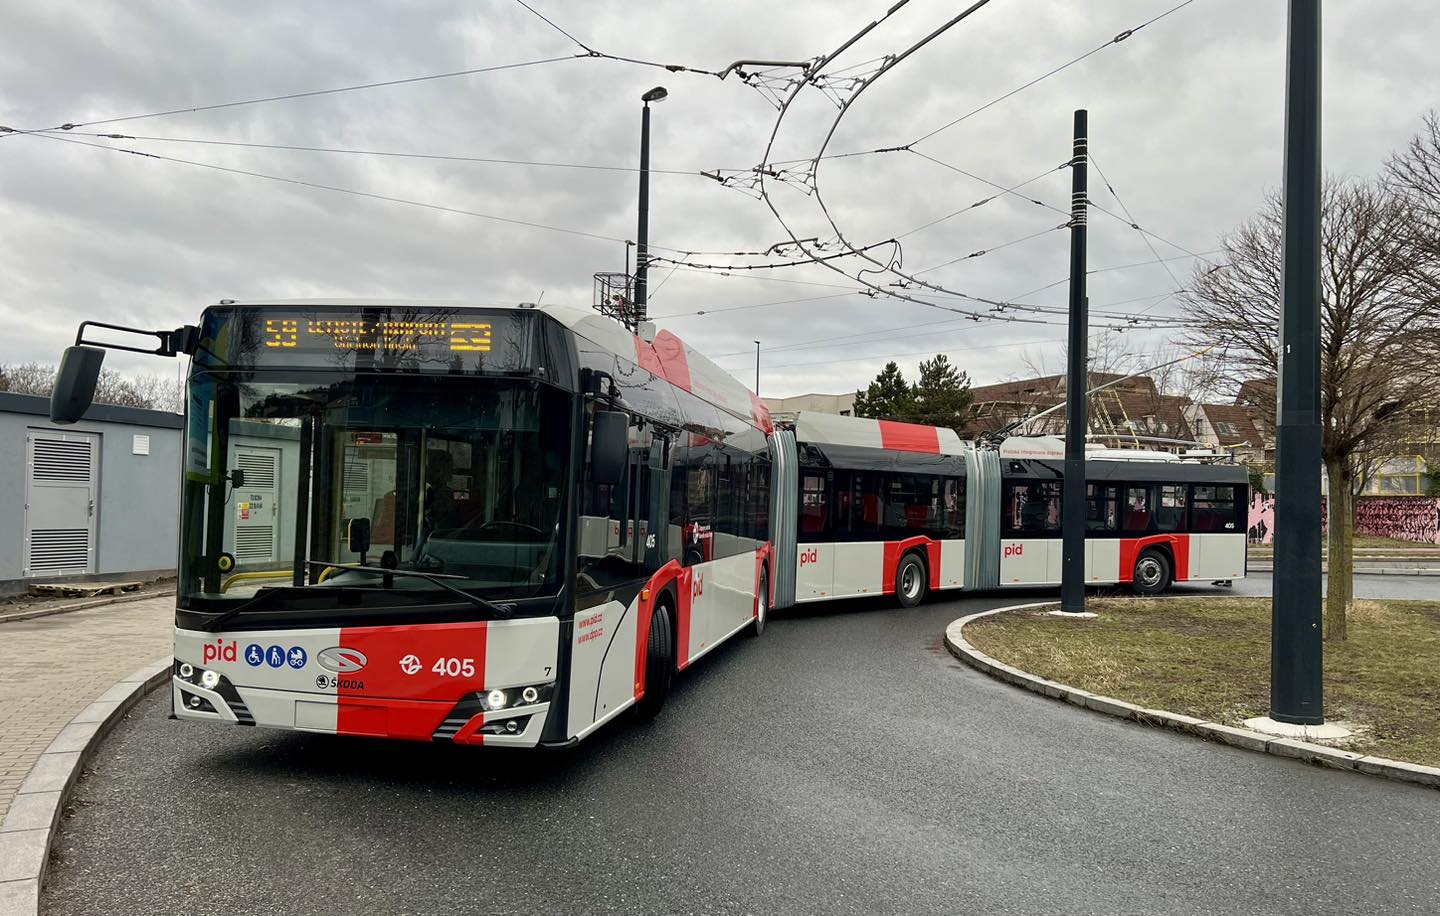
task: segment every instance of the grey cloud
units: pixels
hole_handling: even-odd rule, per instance
[[[379,295],[517,300],[589,301],[592,272],[622,268],[624,246],[20,136],[0,141],[0,317],[12,331],[0,345],[0,361],[53,360],[84,316],[175,326],[220,297]],[[9,51],[0,61],[0,123],[31,127],[567,54],[576,48],[514,3],[179,6],[164,2],[63,4],[13,0],[0,9]],[[1003,184],[1025,179],[1068,156],[1070,110],[1089,107],[1097,160],[1142,224],[1196,252],[1209,249],[1279,182],[1283,103],[1283,4],[1204,0],[923,144],[925,152]],[[735,83],[600,60],[575,60],[524,70],[115,124],[122,133],[624,165],[634,162],[639,92],[660,82],[673,93],[655,112],[656,168],[748,168],[761,156],[775,113],[758,94]],[[770,348],[852,333],[874,335],[763,355],[765,394],[861,387],[892,353],[911,372],[926,348],[946,350],[981,383],[1018,373],[1022,353],[1058,366],[1060,327],[990,323],[893,330],[950,318],[935,308],[849,296],[673,319],[672,329],[750,380],[752,338]],[[840,125],[832,152],[904,143],[1170,6],[1165,0],[1073,3],[995,2],[874,85]],[[634,233],[635,174],[390,159],[125,141],[125,147],[630,239]],[[1420,0],[1327,5],[1325,163],[1336,172],[1372,174],[1435,103],[1437,22]],[[635,4],[608,1],[539,7],[585,42],[617,53],[713,67],[742,56],[810,58],[885,11],[880,3]],[[835,216],[854,241],[889,238],[995,191],[907,153],[826,162],[819,176]],[[699,177],[655,175],[651,239],[675,249],[761,249],[785,236],[764,206]],[[668,315],[843,292],[779,279],[852,285],[821,267],[727,278],[655,268],[654,313]],[[907,268],[924,268],[1061,222],[1062,216],[1014,199],[999,199],[904,240]],[[1066,275],[1066,233],[1057,232],[933,273],[952,288],[1003,300]],[[844,65],[898,49],[955,12],[954,4],[916,0],[837,63]],[[1133,230],[1097,214],[1091,224],[1092,267],[1152,260],[1153,256]],[[1094,305],[1161,293],[1175,284],[1160,266],[1094,275]],[[777,143],[778,157],[812,153],[835,110],[818,96],[800,103]],[[797,227],[821,228],[811,200],[782,188],[775,196]],[[1062,171],[1026,189],[1063,208],[1070,178]],[[1033,301],[1062,305],[1064,285],[1035,294]],[[168,368],[122,357],[115,364],[158,371]],[[1091,195],[1109,210],[1117,205],[1097,183]],[[1183,283],[1191,264],[1170,264]]]

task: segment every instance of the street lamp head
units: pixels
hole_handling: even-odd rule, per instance
[[[656,86],[642,95],[642,101],[646,103],[654,102],[658,102],[665,99],[668,95],[667,90],[662,86]]]

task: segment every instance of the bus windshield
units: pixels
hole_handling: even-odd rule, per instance
[[[569,395],[534,381],[469,377],[311,372],[269,378],[266,372],[200,372],[190,379],[187,420],[179,594],[183,606],[223,609],[268,588],[302,586],[313,595],[354,593],[354,589],[393,590],[435,592],[436,600],[456,600],[434,579],[343,569],[347,566],[380,567],[446,577],[445,584],[490,600],[555,594],[561,579],[560,523],[569,451]]]

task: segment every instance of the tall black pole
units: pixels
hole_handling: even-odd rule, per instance
[[[1086,517],[1085,446],[1088,427],[1086,394],[1088,387],[1088,301],[1086,295],[1087,151],[1087,110],[1074,111],[1074,131],[1072,169],[1071,245],[1067,385],[1066,390],[1067,412],[1062,513],[1063,560],[1061,611],[1076,613],[1085,612],[1085,535]]]
[[[1289,0],[1286,119],[1283,200],[1283,232],[1278,401],[1276,495],[1272,613],[1271,718],[1281,722],[1310,725],[1323,723],[1321,520],[1320,486],[1322,429],[1320,410],[1321,247],[1320,94],[1320,0]]]
[[[758,397],[760,390],[760,352],[761,342],[755,339],[756,351],[755,384],[754,392]]]
[[[648,100],[642,107],[641,142],[640,146],[637,250],[634,301],[634,322],[636,326],[646,320],[647,304],[648,252],[649,158],[650,110]]]

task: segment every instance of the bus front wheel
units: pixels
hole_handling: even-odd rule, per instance
[[[914,553],[906,555],[901,561],[896,572],[895,592],[902,607],[912,608],[921,603],[925,596],[927,588],[925,566]]]
[[[637,705],[638,715],[647,720],[655,717],[660,711],[668,694],[676,663],[672,633],[671,611],[667,604],[656,604],[649,627],[644,693]]]
[[[1153,596],[1165,590],[1171,582],[1171,571],[1169,561],[1163,553],[1153,550],[1147,550],[1138,557],[1135,564],[1132,586],[1134,593],[1143,596]]]

